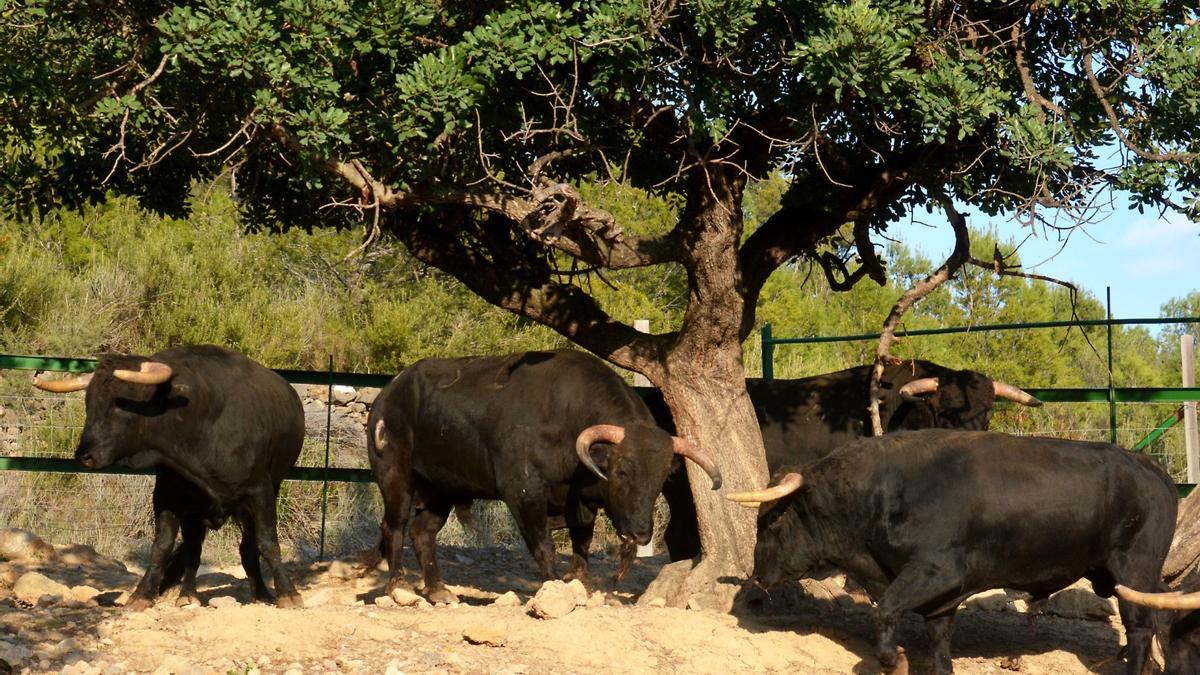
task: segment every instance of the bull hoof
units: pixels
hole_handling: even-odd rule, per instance
[[[198,597],[194,595],[187,595],[181,594],[177,599],[175,603],[176,607],[199,606],[201,603]]]
[[[455,594],[444,587],[441,587],[428,592],[427,599],[434,604],[457,604],[460,602],[458,597]]]
[[[123,607],[127,611],[143,611],[148,609],[154,605],[154,599],[141,596],[130,596]]]
[[[289,595],[281,594],[275,599],[275,603],[279,608],[289,609],[302,608],[304,605],[301,597],[297,592]]]

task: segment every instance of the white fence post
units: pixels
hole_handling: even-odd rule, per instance
[[[1195,484],[1200,482],[1200,446],[1197,435],[1197,405],[1196,401],[1184,402],[1184,424],[1188,482]],[[1184,387],[1195,387],[1194,339],[1190,333],[1185,333],[1181,338],[1182,379]]]

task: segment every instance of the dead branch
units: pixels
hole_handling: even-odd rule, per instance
[[[965,219],[955,208],[949,198],[943,198],[943,206],[955,235],[955,246],[945,263],[927,278],[905,291],[893,307],[884,323],[876,350],[875,360],[869,387],[869,404],[868,409],[871,419],[873,435],[878,436],[884,433],[879,414],[879,404],[881,400],[881,378],[890,357],[890,346],[896,342],[895,331],[904,315],[914,303],[927,296],[952,277],[970,257],[970,236]]]

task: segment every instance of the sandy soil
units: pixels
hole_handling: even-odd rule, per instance
[[[171,592],[145,613],[128,612],[116,605],[139,577],[117,562],[83,551],[51,563],[0,563],[0,672],[125,673],[402,673],[875,673],[870,605],[845,598],[818,599],[793,589],[737,616],[633,605],[636,595],[654,575],[662,559],[643,559],[618,587],[559,619],[535,619],[522,606],[498,607],[490,604],[497,595],[513,589],[524,602],[537,590],[531,560],[524,551],[501,549],[444,549],[441,556],[445,578],[463,600],[458,606],[404,608],[375,606],[387,575],[344,560],[292,569],[309,607],[291,611],[249,602],[249,592],[239,570],[209,571],[199,579],[202,607],[177,608]],[[957,673],[1118,673],[1124,664],[1110,660],[1117,652],[1123,635],[1116,620],[1088,621],[1043,617],[1032,627],[1021,612],[964,610],[958,614],[953,648]],[[89,585],[102,592],[96,599],[23,608],[12,595],[12,581],[33,569],[70,586]],[[929,648],[920,619],[914,615],[904,622],[899,637],[908,652],[914,673],[927,671]],[[608,579],[613,562],[601,556],[593,578]],[[5,651],[17,662],[6,670]],[[492,642],[473,645],[465,636]]]

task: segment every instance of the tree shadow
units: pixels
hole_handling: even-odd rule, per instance
[[[960,608],[955,618],[951,652],[953,660],[976,659],[995,662],[1000,668],[1019,669],[1022,657],[1059,652],[1070,655],[1089,671],[1103,675],[1116,675],[1124,671],[1124,660],[1116,659],[1123,637],[1121,629],[1109,622],[1042,616],[1031,626],[1026,614],[1012,611],[988,611]],[[874,649],[876,634],[873,604],[846,596],[828,598],[811,596],[798,584],[791,582],[773,589],[769,595],[752,586],[747,586],[739,595],[732,612],[741,628],[756,633],[782,630],[821,635],[837,643],[861,659],[854,673],[880,673]],[[921,616],[910,612],[902,616],[896,632],[898,644],[905,648],[912,673],[932,671],[932,649]]]

